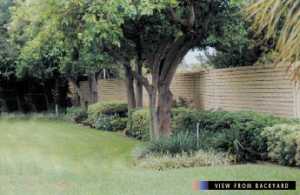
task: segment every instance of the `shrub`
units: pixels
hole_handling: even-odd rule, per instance
[[[147,109],[142,109],[138,110],[132,111],[131,116],[128,117],[130,118],[128,121],[126,134],[130,136],[134,137],[141,140],[149,140],[150,136],[150,129],[149,131],[150,123],[149,119],[150,121],[149,113]]]
[[[127,122],[127,118],[122,118],[118,116],[100,115],[99,115],[95,123],[95,128],[100,129],[98,130],[113,131],[118,131],[123,130],[126,128]]]
[[[284,124],[279,124],[281,125],[276,125],[272,127],[268,127],[260,134],[267,140],[267,144],[268,156],[271,160],[283,165],[295,165],[299,166],[300,164],[300,158],[299,160],[300,152],[300,125]]]
[[[213,148],[219,151],[227,151],[236,155],[239,161],[251,161],[259,159],[263,159],[266,157],[267,147],[265,138],[261,136],[261,133],[265,127],[284,122],[288,122],[288,119],[282,119],[277,117],[250,112],[221,112],[199,111],[195,111],[189,110],[189,111],[176,115],[173,121],[173,128],[174,132],[190,132],[194,134],[196,133],[196,127],[198,122],[199,124],[201,135],[211,135],[209,136],[202,136],[201,141],[205,140],[208,148]]]
[[[95,124],[100,115],[113,116],[117,116],[122,118],[126,118],[127,116],[128,109],[127,107],[127,103],[121,102],[101,102],[89,106],[88,109],[88,116],[87,120],[84,121],[85,124],[93,127],[96,126]]]
[[[123,102],[119,102],[115,101],[116,102],[102,102],[91,105],[88,108],[88,114],[96,114],[113,115],[117,115],[121,117],[123,117],[127,116],[128,108],[128,107],[127,103]]]
[[[232,164],[236,161],[234,156],[223,153],[217,153],[213,151],[196,151],[198,152],[188,153],[181,153],[176,155],[164,154],[149,154],[145,156],[145,157],[141,159],[137,159],[135,162],[136,166],[144,168],[146,168],[158,170],[183,168],[196,167],[207,166],[228,165]]]
[[[79,107],[69,107],[71,108],[67,108],[66,113],[66,118],[69,120],[73,121],[77,123],[80,123],[87,119],[88,117],[87,113],[83,111],[83,109]]]

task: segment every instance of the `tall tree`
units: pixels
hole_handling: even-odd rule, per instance
[[[230,1],[226,0],[205,0],[201,1],[189,0],[178,0],[152,1],[128,1],[108,2],[105,6],[98,2],[93,6],[97,8],[90,17],[94,14],[94,22],[99,25],[104,23],[108,26],[113,26],[112,29],[116,29],[115,33],[119,39],[129,42],[137,47],[136,39],[139,38],[140,57],[151,76],[150,80],[137,72],[134,68],[127,64],[129,70],[131,70],[136,80],[143,84],[149,94],[151,118],[151,126],[153,138],[158,138],[161,136],[169,136],[171,133],[171,108],[173,95],[170,90],[170,86],[178,66],[189,50],[196,47],[205,47],[210,36],[219,37],[222,33],[222,26],[228,15]],[[111,11],[105,14],[106,9]],[[136,11],[138,6],[140,12]],[[139,13],[139,17],[135,16]]]
[[[92,102],[96,102],[98,98],[97,81],[98,72],[105,68],[113,66],[109,62],[109,56],[103,54],[99,51],[97,46],[98,42],[92,39],[92,44],[86,44],[85,38],[83,34],[86,29],[84,16],[89,6],[89,2],[83,1],[76,1],[70,0],[66,1],[52,0],[48,1],[38,0],[27,0],[23,1],[19,0],[16,4],[13,10],[13,18],[10,25],[11,29],[12,38],[16,44],[20,49],[20,55],[18,65],[18,71],[20,75],[27,73],[40,74],[41,77],[55,73],[61,74],[67,78],[72,83],[77,95],[78,104],[83,103],[82,99],[83,95],[80,88],[80,78],[84,75],[88,75],[90,93],[92,94]],[[82,106],[86,106],[85,102]]]

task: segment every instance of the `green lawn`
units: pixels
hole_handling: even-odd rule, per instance
[[[41,120],[25,120],[1,119],[0,124],[0,195],[16,194],[25,195],[46,195],[50,194],[57,195],[61,194],[100,195],[180,195],[207,194],[300,194],[300,191],[292,193],[280,192],[255,192],[218,192],[192,192],[192,182],[199,179],[210,180],[296,180],[300,180],[300,169],[266,165],[243,165],[223,167],[208,167],[162,171],[143,170],[131,166],[131,150],[138,142],[115,133],[103,132],[78,126],[64,122]]]

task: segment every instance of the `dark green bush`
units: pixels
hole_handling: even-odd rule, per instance
[[[300,154],[300,125],[286,124],[279,124],[281,125],[276,125],[272,127],[268,127],[264,129],[264,131],[260,134],[267,140],[267,144],[268,156],[271,160],[283,165],[300,166],[300,158],[299,160]]]
[[[99,115],[95,123],[95,128],[100,130],[111,131],[118,131],[123,130],[126,128],[127,122],[127,118],[123,117],[115,116],[103,115]]]
[[[207,144],[207,147],[215,149],[219,151],[227,151],[237,156],[237,160],[242,161],[251,161],[259,159],[265,159],[267,154],[267,146],[265,138],[261,136],[261,133],[265,127],[271,126],[283,122],[288,122],[288,120],[268,115],[265,115],[252,112],[221,112],[199,111],[187,111],[174,117],[173,124],[173,132],[189,132],[196,134],[197,123],[199,123],[200,134],[205,135],[209,132],[212,136],[205,136],[200,138]]]
[[[88,117],[87,113],[83,111],[83,109],[79,107],[69,107],[71,108],[67,108],[66,113],[66,117],[67,119],[77,123],[80,123],[87,119]]]

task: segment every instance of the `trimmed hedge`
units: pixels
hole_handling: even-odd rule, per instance
[[[127,119],[126,117],[122,117],[105,115],[99,115],[95,123],[95,128],[100,130],[111,131],[118,131],[123,130],[126,128],[127,124]]]
[[[127,117],[128,107],[127,103],[123,102],[113,101],[111,102],[102,102],[91,105],[88,108],[88,114],[91,115],[103,114],[106,115],[117,115],[121,117]]]
[[[300,125],[298,124],[279,124],[281,125],[276,125],[272,127],[268,127],[263,131],[261,135],[267,140],[267,145],[268,155],[269,159],[282,165],[299,166],[300,166]]]
[[[88,113],[87,111],[88,117],[84,122],[84,124],[94,127],[96,127],[96,121],[97,121],[99,117],[101,121],[101,117],[106,116],[110,116],[122,118],[127,118],[127,116],[128,108],[127,103],[115,101],[113,102],[102,102],[91,105],[88,108]],[[100,126],[102,126],[98,124],[98,128]],[[116,129],[118,127],[116,127],[112,129]],[[124,129],[120,129],[118,130],[122,130]],[[118,124],[117,124],[115,125],[120,125]]]

